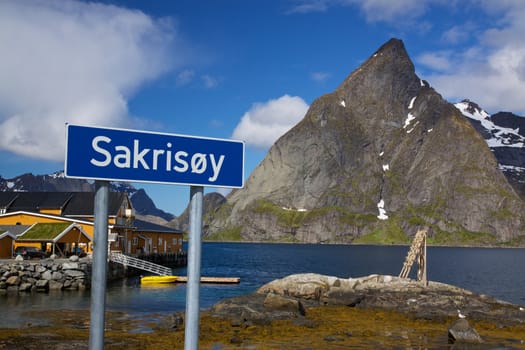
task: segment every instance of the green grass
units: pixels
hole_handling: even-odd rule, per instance
[[[241,227],[235,226],[231,226],[224,228],[205,238],[205,240],[210,241],[241,241]]]
[[[498,244],[498,240],[496,236],[490,233],[474,232],[469,231],[459,228],[458,230],[450,232],[443,231],[439,230],[432,236],[428,238],[428,243],[435,245],[474,245],[487,246],[494,245]]]
[[[21,236],[17,240],[21,241],[34,240],[52,240],[66,229],[72,224],[70,223],[37,223]]]
[[[410,243],[410,239],[403,230],[398,221],[395,217],[390,217],[389,219],[378,223],[376,228],[369,234],[360,237],[354,240],[354,243],[361,244],[406,244]]]

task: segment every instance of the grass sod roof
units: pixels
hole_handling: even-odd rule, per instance
[[[19,241],[54,241],[61,237],[58,237],[71,227],[79,227],[73,224],[69,223],[36,223],[29,229],[16,239]],[[85,234],[82,230],[80,231]]]

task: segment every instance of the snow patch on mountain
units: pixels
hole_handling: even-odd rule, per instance
[[[525,137],[519,134],[519,128],[513,129],[496,125],[491,119],[491,115],[468,100],[463,101],[455,104],[455,107],[465,116],[469,118],[480,122],[483,127],[491,136],[490,138],[486,139],[487,143],[490,148],[499,147],[513,147],[522,148],[525,144]]]

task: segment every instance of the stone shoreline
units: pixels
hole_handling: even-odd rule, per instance
[[[0,262],[0,294],[5,294],[9,295],[13,294],[22,293],[58,291],[75,291],[89,289],[91,284],[91,279],[92,259],[87,257],[83,258],[78,258],[78,256],[72,256],[68,259],[17,260],[13,259]],[[120,279],[137,272],[134,269],[125,267],[122,265],[110,262],[107,271],[108,281]]]

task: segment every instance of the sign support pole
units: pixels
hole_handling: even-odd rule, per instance
[[[109,191],[109,182],[96,180],[95,185],[94,216],[94,235],[93,258],[91,285],[90,316],[89,350],[104,350],[105,309],[106,289],[106,277],[108,250],[108,213]]]
[[[201,261],[201,242],[202,220],[203,194],[203,186],[190,186],[190,208],[188,254],[188,274],[186,297],[185,334],[184,350],[198,350],[199,326],[199,297]]]

